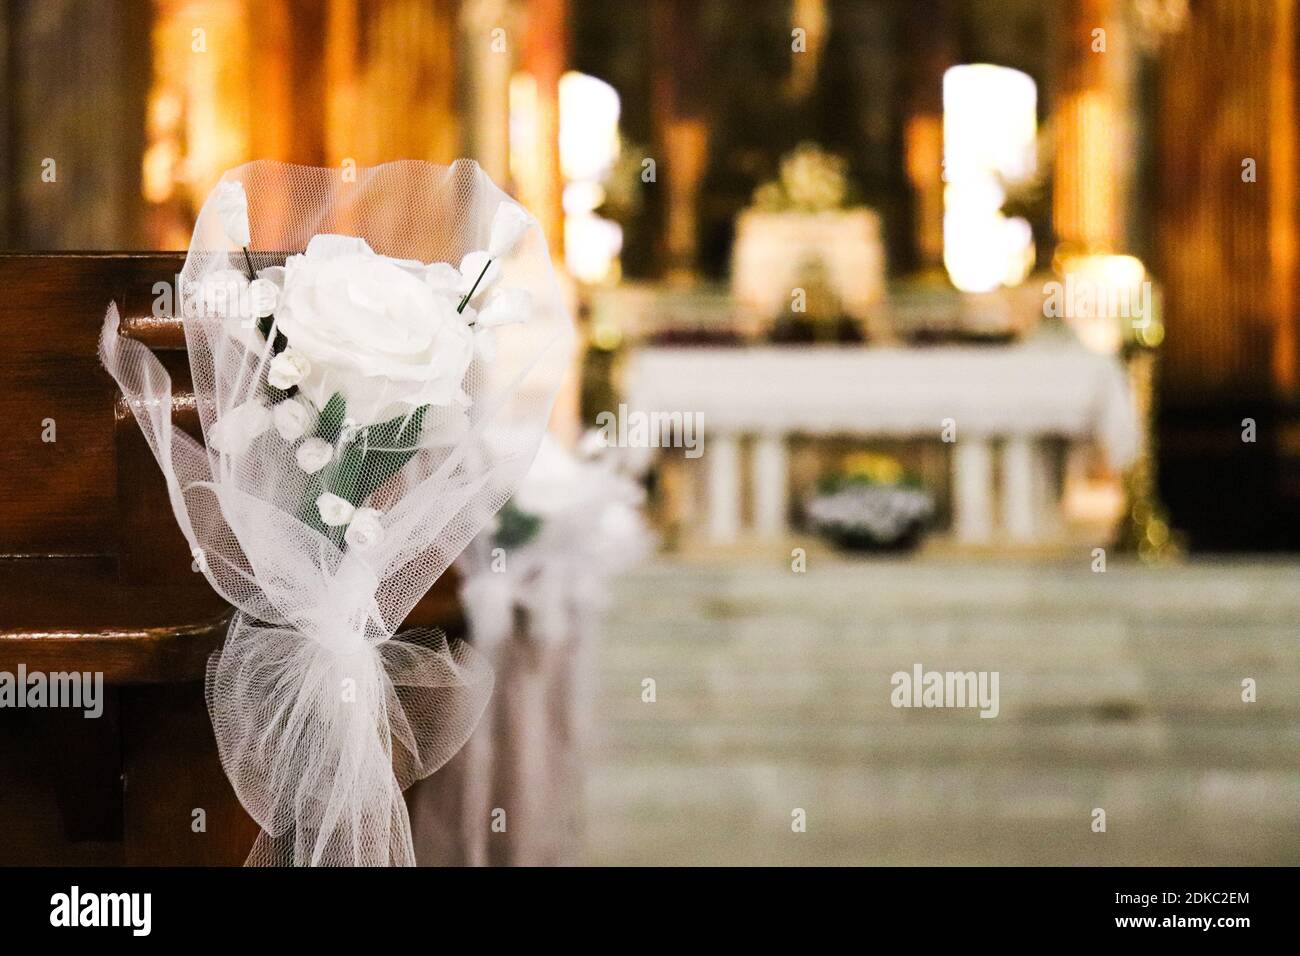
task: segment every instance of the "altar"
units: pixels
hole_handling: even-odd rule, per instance
[[[642,412],[669,411],[703,415],[705,532],[711,543],[728,544],[746,535],[773,540],[786,532],[790,507],[788,439],[795,435],[931,440],[951,445],[953,537],[966,545],[1004,540],[1031,544],[1051,539],[1059,527],[1059,482],[1047,446],[1055,438],[1067,443],[1067,462],[1092,446],[1100,449],[1111,469],[1122,470],[1136,458],[1140,444],[1140,421],[1120,359],[1095,353],[1066,336],[1039,335],[1021,343],[997,346],[867,347],[857,346],[639,347],[629,357],[622,385],[629,409]],[[742,441],[752,439],[750,462],[752,513],[747,521],[742,509]]]

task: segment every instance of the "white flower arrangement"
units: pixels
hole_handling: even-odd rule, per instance
[[[470,650],[429,629],[398,632],[413,607],[515,490],[534,455],[569,358],[573,329],[535,222],[471,162],[446,167],[407,160],[375,167],[352,182],[335,170],[257,161],[230,172],[201,209],[181,279],[181,309],[202,442],[172,422],[173,394],[168,370],[144,344],[120,335],[117,307],[109,307],[99,350],[160,465],[177,522],[208,581],[235,609],[222,649],[209,665],[206,694],[222,763],[242,804],[262,829],[248,862],[275,865],[413,865],[414,852],[401,790],[444,764],[468,737],[491,692],[491,670]],[[527,320],[525,335],[506,328]]]
[[[209,434],[209,441],[219,452],[233,456],[241,456],[247,453],[255,440],[272,425],[272,412],[258,401],[249,401],[233,408],[215,422]]]
[[[296,459],[302,470],[308,474],[315,474],[325,467],[334,457],[334,449],[331,444],[318,437],[313,437],[305,439],[295,450]]]
[[[900,541],[933,514],[933,503],[929,495],[918,489],[899,486],[881,486],[859,485],[844,488],[836,492],[814,498],[807,505],[808,517],[819,531],[839,540],[869,540],[881,546],[888,546]]]
[[[883,455],[866,453],[848,456],[842,468],[823,477],[820,490],[806,504],[805,512],[813,529],[841,546],[854,549],[893,548],[914,543],[934,512],[933,499],[896,459]]]
[[[383,448],[367,465],[366,453],[348,465],[349,473],[366,472],[367,479],[322,491],[315,497],[316,513],[326,529],[344,528],[367,496],[409,459],[425,435],[424,420],[431,410],[465,406],[470,402],[462,383],[473,359],[491,363],[496,353],[494,329],[529,319],[532,296],[523,288],[497,288],[501,258],[509,255],[535,221],[516,204],[501,201],[492,219],[487,249],[468,252],[458,264],[401,259],[376,253],[362,237],[326,233],[311,237],[303,253],[288,256],[283,265],[254,270],[249,249],[248,199],[242,183],[221,182],[213,197],[226,237],[243,251],[248,274],[227,268],[205,275],[198,292],[203,313],[227,320],[256,318],[264,342],[275,338],[265,376],[270,408],[251,402],[222,416],[213,426],[213,446],[223,454],[244,455],[270,426],[289,444],[307,436],[295,449],[296,460],[304,473],[315,476],[343,457],[345,447],[367,439],[369,425],[384,433]],[[364,532],[331,534],[339,548],[379,538],[370,527]],[[363,509],[368,525],[379,521],[380,511]],[[339,501],[353,509],[343,521]],[[292,396],[274,402],[276,392]],[[304,519],[314,523],[310,509]]]
[[[356,510],[348,524],[345,540],[349,546],[363,552],[369,550],[381,541],[384,535],[384,529],[381,521],[382,513],[374,508],[361,508]]]
[[[609,578],[635,565],[651,551],[655,540],[640,512],[646,495],[640,480],[649,459],[627,456],[624,451],[597,444],[591,432],[572,453],[548,435],[513,499],[499,512],[493,526],[476,540],[459,560],[463,595],[475,644],[489,653],[501,644],[513,626],[516,606],[530,613],[529,636],[544,643],[556,643],[571,635],[572,614],[594,610],[602,601],[602,591]],[[491,556],[502,548],[510,555],[503,568]]]

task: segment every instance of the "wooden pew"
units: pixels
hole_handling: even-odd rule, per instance
[[[180,253],[0,255],[0,422],[6,439],[0,443],[0,670],[103,672],[107,699],[103,717],[86,719],[79,710],[0,710],[0,864],[241,864],[258,830],[236,799],[220,766],[203,698],[202,680],[207,659],[223,639],[230,610],[191,566],[191,556],[171,512],[162,475],[116,385],[97,362],[96,342],[110,299],[122,310],[122,332],[153,347],[173,377],[175,422],[197,435],[198,429],[180,321],[150,316],[158,283],[173,283],[185,258]],[[451,634],[464,633],[454,579],[446,574],[412,614],[408,623],[441,626]],[[194,825],[198,810],[204,811],[204,829]]]

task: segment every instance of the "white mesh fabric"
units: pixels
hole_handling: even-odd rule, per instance
[[[467,739],[491,691],[491,672],[478,658],[434,633],[393,635],[414,605],[513,492],[535,453],[570,354],[572,331],[540,230],[533,223],[510,255],[499,260],[498,286],[526,290],[532,303],[527,323],[499,326],[492,361],[476,356],[460,384],[469,403],[396,405],[398,416],[332,432],[320,407],[311,406],[313,427],[332,438],[332,458],[322,471],[308,475],[295,455],[301,444],[268,427],[244,449],[219,451],[212,430],[250,402],[265,407],[284,397],[266,382],[278,326],[265,341],[249,321],[204,306],[203,283],[221,270],[248,271],[245,255],[228,240],[211,196],[198,217],[178,292],[204,445],[171,424],[171,379],[149,349],[118,334],[118,313],[110,306],[101,340],[101,360],[120,385],[166,477],[173,510],[211,585],[237,609],[223,649],[209,664],[207,697],[222,762],[243,805],[263,829],[249,863],[313,865],[412,864],[414,860],[401,788],[439,768]],[[444,167],[411,160],[358,170],[352,183],[337,170],[258,161],[229,171],[222,180],[242,182],[248,197],[252,268],[276,267],[320,233],[360,236],[381,256],[457,265],[467,253],[487,248],[494,213],[506,197],[472,161]],[[312,515],[321,490],[344,489],[378,512],[383,537],[363,552]],[[404,384],[381,376],[364,383],[382,404]]]

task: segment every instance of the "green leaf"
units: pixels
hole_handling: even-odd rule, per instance
[[[418,407],[410,416],[403,415],[365,428],[343,449],[333,464],[322,472],[321,490],[328,490],[358,507],[372,494],[402,469],[418,450],[423,421],[430,406]],[[347,405],[341,394],[335,393],[321,412],[317,427],[317,436],[334,444],[338,439]]]
[[[361,452],[362,456],[355,471],[356,481],[348,489],[355,498],[336,492],[358,506],[403,468],[417,452],[425,416],[431,406],[423,405],[414,410],[409,417],[403,415],[368,428],[354,445],[349,448],[345,458],[355,451]]]
[[[403,449],[417,447],[425,416],[430,409],[430,405],[422,405],[414,410],[409,417],[403,415],[369,427],[366,431],[369,445],[389,449]]]
[[[366,499],[403,468],[418,451],[424,419],[431,406],[425,405],[416,409],[409,416],[403,415],[363,429],[340,452],[335,461],[310,479],[300,515],[302,521],[335,543],[341,550],[345,548],[344,527],[330,528],[321,521],[314,501],[326,490],[360,507]],[[332,444],[338,443],[346,413],[346,401],[341,393],[334,393],[320,413],[315,430],[316,436]]]
[[[341,392],[335,392],[321,411],[316,426],[316,435],[332,445],[337,441],[346,415],[346,401]]]
[[[520,510],[511,499],[503,507],[498,515],[498,527],[493,539],[495,545],[504,548],[514,548],[526,544],[534,538],[541,527],[542,519],[536,515]]]

